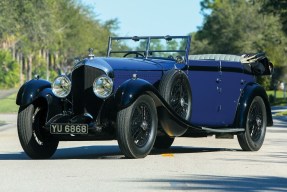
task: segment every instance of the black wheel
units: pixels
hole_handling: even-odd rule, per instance
[[[149,154],[154,144],[157,131],[158,120],[157,115],[156,107],[154,102],[152,98],[147,95],[143,95],[138,98],[132,105],[118,112],[117,117],[117,129],[118,143],[121,150],[127,158],[143,158]]]
[[[159,85],[159,91],[162,96],[176,113],[181,117],[186,120],[190,120],[192,108],[191,104],[192,100],[191,90],[188,78],[184,72],[179,70],[171,70],[167,72],[166,72],[163,77]],[[170,147],[174,141],[174,138],[172,138],[165,134],[161,135],[157,135],[155,143],[154,148],[162,149],[166,149]]]
[[[18,130],[18,136],[22,147],[28,156],[33,159],[43,159],[50,158],[55,152],[57,148],[59,141],[53,140],[49,134],[44,132],[42,128],[45,124],[46,119],[47,111],[46,109],[36,105],[32,104],[26,107],[20,107],[18,115],[18,120],[17,124]]]
[[[249,108],[246,121],[246,128],[245,132],[238,135],[238,140],[241,147],[244,151],[258,151],[261,147],[263,144],[265,136],[267,123],[266,107],[262,98],[258,96],[256,96],[253,100]]]

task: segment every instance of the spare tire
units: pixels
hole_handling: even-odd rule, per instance
[[[174,111],[175,113],[181,117],[186,120],[189,120],[191,116],[192,108],[192,97],[191,90],[188,78],[186,74],[183,71],[179,70],[174,70],[174,69],[166,72],[163,76],[160,82],[159,87],[159,92],[161,95],[166,101]],[[174,138],[168,136],[168,135],[164,133],[162,134],[157,136],[154,146],[154,148],[161,149],[165,149],[169,148],[172,144],[174,140]]]
[[[186,120],[189,120],[191,116],[192,106],[192,97],[191,90],[188,78],[186,74],[183,71],[179,70],[170,70],[165,73],[162,78],[159,85],[159,92],[161,95],[167,102],[174,111],[175,113],[181,117]]]

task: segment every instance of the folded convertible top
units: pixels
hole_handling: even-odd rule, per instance
[[[259,53],[255,54],[244,54],[240,56],[239,55],[223,54],[209,54],[189,55],[188,58],[190,60],[211,60],[222,61],[241,62],[243,65],[245,70],[257,76],[266,75],[271,75],[273,72],[273,65],[268,59],[265,54],[266,53]]]

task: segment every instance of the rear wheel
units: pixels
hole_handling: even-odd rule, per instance
[[[258,151],[261,147],[263,144],[265,136],[266,131],[267,121],[266,109],[265,104],[262,98],[258,96],[256,96],[253,100],[249,108],[246,121],[246,128],[245,132],[238,135],[238,140],[241,147],[244,151]]]
[[[157,113],[154,101],[151,97],[147,95],[143,95],[138,98],[132,105],[118,112],[117,117],[117,129],[118,143],[121,150],[127,158],[143,158],[149,154],[154,144],[157,130],[158,121],[157,117]]]
[[[28,156],[33,159],[43,159],[50,158],[55,152],[57,148],[59,141],[53,139],[49,134],[44,132],[42,128],[45,124],[47,114],[47,110],[39,105],[31,104],[26,107],[20,107],[18,115],[18,120],[17,124],[18,130],[18,136],[22,147]]]

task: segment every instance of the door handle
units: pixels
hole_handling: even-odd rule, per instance
[[[246,80],[241,80],[241,83],[242,85],[246,83]]]

